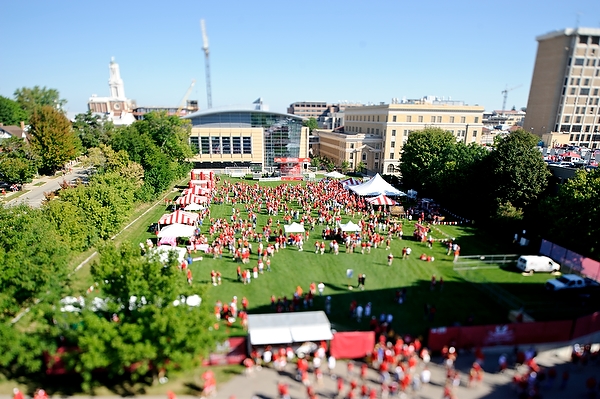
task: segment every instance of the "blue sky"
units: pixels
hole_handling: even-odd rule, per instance
[[[86,112],[88,98],[93,94],[108,96],[108,65],[112,56],[119,63],[127,97],[136,100],[138,105],[178,106],[193,79],[198,80],[189,98],[199,100],[200,108],[206,108],[205,69],[199,20],[205,19],[209,38],[213,107],[246,104],[261,96],[273,111],[285,111],[289,104],[297,101],[358,102],[389,103],[393,97],[418,98],[431,95],[483,105],[488,111],[502,107],[502,90],[522,85],[508,93],[507,107],[526,107],[537,45],[535,37],[554,30],[572,27],[600,27],[600,0],[442,1],[325,1],[221,1],[181,0],[177,2],[155,1],[112,1],[40,0],[20,1],[0,0],[3,33],[0,42],[0,95],[11,98],[16,88],[38,85],[58,89],[70,113]]]

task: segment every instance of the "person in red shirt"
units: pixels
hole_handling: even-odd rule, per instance
[[[189,268],[187,271],[187,278],[188,284],[192,284],[193,277],[192,276],[192,272]]]
[[[344,381],[342,377],[338,377],[337,380],[337,395],[339,398],[342,394],[342,393],[344,386]]]
[[[282,382],[279,382],[278,385],[278,392],[281,399],[289,399],[290,397],[289,393],[289,389],[288,385]]]
[[[23,394],[18,388],[14,388],[13,391],[13,399],[24,399],[24,395]]]
[[[247,311],[248,305],[248,301],[246,297],[243,297],[241,302],[243,310],[246,311]]]
[[[366,363],[364,363],[361,365],[360,376],[361,380],[363,381],[366,379],[367,375],[367,373],[368,367]],[[365,396],[364,394],[363,396]]]

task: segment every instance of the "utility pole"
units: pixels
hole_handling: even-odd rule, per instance
[[[209,45],[208,38],[206,32],[205,23],[202,18],[200,22],[201,27],[203,42],[203,49],[205,56],[205,72],[206,80],[207,102],[207,108],[212,108],[211,80],[210,77],[209,52]]]

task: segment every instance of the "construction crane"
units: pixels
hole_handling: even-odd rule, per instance
[[[180,116],[180,114],[185,105],[188,98],[197,80],[193,79],[189,87],[180,103],[175,115],[178,116]]]
[[[200,22],[201,27],[203,42],[203,49],[205,56],[205,70],[206,80],[207,102],[207,108],[212,108],[211,80],[210,77],[209,52],[209,45],[208,38],[206,32],[205,23],[202,18]]]
[[[503,95],[503,99],[502,112],[504,114],[506,109],[506,105],[508,92],[509,92],[518,88],[522,86],[522,84],[518,85],[509,89],[508,87],[500,93],[504,94]]]

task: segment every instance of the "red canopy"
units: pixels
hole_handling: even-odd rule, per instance
[[[208,197],[195,195],[190,193],[180,197],[175,201],[176,204],[181,205],[187,205],[191,203],[196,203],[200,204],[209,202],[208,201]]]
[[[193,186],[191,187],[183,190],[182,195],[192,194],[197,195],[205,195],[210,193],[212,191],[208,188],[206,188],[198,186]]]
[[[170,214],[166,214],[162,216],[158,223],[162,225],[168,225],[176,223],[183,224],[194,225],[198,219],[199,215],[195,213],[187,212],[180,210],[178,210]]]
[[[396,201],[390,198],[383,194],[379,195],[379,196],[367,199],[367,203],[368,202],[374,205],[394,205],[398,204]]]

